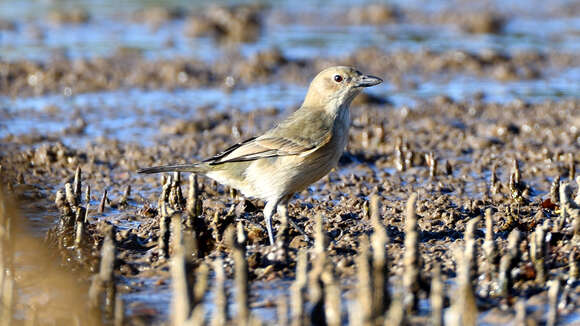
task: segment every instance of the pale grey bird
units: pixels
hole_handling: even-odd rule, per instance
[[[362,88],[376,85],[382,82],[380,78],[364,74],[351,67],[337,66],[325,69],[314,78],[310,85],[305,99],[300,108],[279,124],[262,135],[236,144],[215,156],[198,163],[160,166],[140,169],[138,173],[181,172],[191,172],[205,175],[223,184],[237,189],[246,196],[262,199],[266,204],[263,211],[270,243],[274,244],[274,239],[271,219],[276,212],[288,219],[287,206],[294,193],[301,191],[328,173],[336,166],[346,146],[349,136],[350,116],[349,107],[353,99],[361,92]]]

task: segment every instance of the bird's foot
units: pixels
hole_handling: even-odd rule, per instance
[[[289,218],[289,222],[295,230],[297,230],[300,234],[304,236],[306,242],[311,242],[310,238],[306,232],[300,227],[294,219],[295,218]]]

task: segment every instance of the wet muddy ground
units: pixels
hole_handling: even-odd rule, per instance
[[[217,324],[263,323],[344,324],[469,324],[578,324],[580,240],[580,180],[575,179],[580,147],[580,103],[579,8],[565,1],[536,11],[516,5],[501,8],[493,3],[421,6],[413,2],[387,6],[361,3],[355,6],[297,9],[287,4],[206,7],[180,4],[163,8],[128,2],[119,13],[107,5],[52,7],[26,14],[15,5],[4,11],[0,31],[4,41],[0,54],[0,160],[5,199],[15,194],[25,226],[15,229],[48,249],[49,262],[14,259],[13,320],[52,324],[75,321],[90,311],[86,322],[130,325],[211,322]],[[275,247],[269,247],[261,210],[265,203],[247,198],[202,176],[176,175],[154,176],[136,175],[137,168],[160,164],[191,162],[212,156],[229,145],[264,132],[301,104],[309,80],[320,70],[332,64],[349,64],[386,80],[384,84],[358,97],[351,109],[350,141],[337,169],[293,198],[288,211],[305,234],[275,221],[275,232],[283,235]],[[59,294],[30,277],[49,266],[74,282],[86,304],[68,315],[50,305]],[[39,250],[14,243],[15,257],[29,257]],[[117,33],[115,42],[105,42],[107,33]]]

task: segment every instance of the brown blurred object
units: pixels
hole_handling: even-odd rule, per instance
[[[58,264],[60,260],[57,253],[51,250],[39,239],[28,234],[29,227],[17,208],[15,203],[16,199],[10,194],[3,183],[0,186],[0,325],[102,325],[99,312],[90,310],[86,304],[88,291],[86,285],[77,281],[81,276],[64,269]]]
[[[366,6],[353,8],[347,13],[347,18],[350,23],[357,24],[367,24],[378,25],[391,23],[395,23],[401,20],[402,14],[400,10],[395,6],[387,4],[374,3]]]
[[[498,34],[502,32],[504,27],[506,23],[506,18],[497,13],[493,12],[479,12],[469,15],[463,16],[463,18],[460,25],[465,32],[477,34]]]
[[[52,11],[47,14],[47,21],[55,25],[74,24],[81,24],[89,22],[91,17],[87,9],[83,8],[70,8],[72,9],[60,10],[56,10]]]
[[[186,36],[192,37],[211,36],[216,38],[221,41],[232,42],[252,42],[256,41],[260,34],[262,29],[261,15],[264,8],[259,5],[241,5],[228,7],[214,6],[210,7],[201,14],[194,14],[187,19],[184,32]]]

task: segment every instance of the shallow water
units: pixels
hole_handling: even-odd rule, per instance
[[[334,18],[344,13],[346,7],[338,2],[324,3],[325,14],[322,19],[302,21],[301,16],[322,10],[315,2],[303,3],[300,7],[285,1],[281,2],[264,2],[274,11],[281,11],[290,15],[290,22],[282,24],[273,19],[267,20],[264,32],[255,43],[243,45],[240,50],[246,56],[264,48],[277,47],[287,56],[293,59],[328,56],[334,57],[348,54],[361,47],[377,47],[389,50],[417,50],[426,49],[438,51],[453,49],[479,52],[483,49],[493,49],[509,52],[533,49],[546,52],[555,49],[562,52],[575,53],[580,49],[580,18],[576,16],[549,18],[551,12],[538,9],[547,5],[540,1],[535,1],[524,6],[517,1],[503,2],[487,6],[479,4],[435,2],[426,7],[424,3],[401,1],[397,3],[400,8],[428,15],[445,10],[459,11],[482,7],[502,12],[508,15],[515,14],[509,21],[500,35],[474,35],[462,32],[455,26],[444,24],[405,23],[374,26],[346,26]],[[148,58],[183,56],[193,57],[204,60],[219,60],[224,54],[224,49],[207,38],[190,39],[183,34],[183,20],[169,21],[156,28],[124,19],[132,12],[143,7],[158,5],[154,1],[148,4],[137,1],[123,1],[122,5],[111,1],[67,3],[52,5],[45,3],[41,5],[17,1],[4,1],[0,6],[0,18],[11,20],[17,17],[15,30],[0,30],[2,42],[0,57],[10,60],[26,58],[40,60],[49,59],[52,51],[63,52],[72,58],[103,56],[111,55],[119,47],[142,49]],[[88,23],[59,25],[51,24],[44,19],[48,10],[79,7],[87,10],[92,15]],[[199,7],[203,2],[175,1],[167,7],[175,6],[183,8]],[[569,1],[552,2],[548,8],[565,8]],[[349,7],[361,5],[370,1],[347,2]],[[34,29],[38,29],[43,36],[39,38]],[[220,1],[234,3],[240,1]]]
[[[103,137],[134,142],[144,145],[151,145],[158,134],[158,121],[165,121],[170,124],[175,120],[191,118],[196,115],[198,109],[209,107],[213,109],[225,111],[232,110],[249,111],[259,109],[275,108],[281,111],[291,111],[298,107],[306,91],[304,85],[286,84],[257,84],[227,92],[218,88],[182,89],[173,91],[167,90],[142,90],[138,89],[75,94],[70,96],[60,95],[48,95],[36,97],[12,98],[0,96],[0,114],[3,118],[0,122],[0,137],[29,133],[46,134],[57,134],[77,124],[80,117],[88,123],[82,135],[64,136],[65,143],[74,146],[83,145],[98,137]],[[507,82],[464,76],[439,81],[435,79],[422,83],[415,89],[399,90],[388,84],[380,85],[368,93],[388,100],[393,107],[414,106],[420,102],[429,101],[436,96],[445,95],[457,101],[465,101],[483,92],[483,101],[494,103],[507,103],[519,99],[532,103],[580,96],[580,68],[573,68],[555,77],[539,80],[523,80]],[[50,112],[52,108],[59,108],[56,112]]]
[[[577,53],[580,49],[580,18],[573,16],[550,17],[550,11],[532,11],[517,1],[488,5],[510,17],[502,34],[469,34],[452,25],[408,22],[380,25],[343,25],[336,19],[345,9],[339,4],[325,5],[326,14],[321,15],[318,4],[294,6],[289,2],[269,2],[270,11],[287,14],[289,22],[280,24],[276,17],[267,19],[263,32],[256,42],[241,44],[238,50],[247,57],[261,50],[277,47],[288,59],[343,57],[360,48],[375,47],[389,51],[443,51],[454,50],[478,53],[492,49],[507,53],[530,50],[546,53],[556,50],[563,53]],[[155,28],[128,18],[137,9],[158,4],[154,2],[124,1],[121,6],[114,2],[65,2],[52,5],[45,1],[41,5],[17,1],[5,1],[0,4],[0,18],[14,22],[14,30],[0,30],[0,60],[27,59],[45,61],[55,54],[63,54],[70,58],[112,56],[120,47],[138,49],[149,59],[189,57],[206,61],[224,60],[231,49],[207,37],[193,39],[184,36],[184,19],[170,20]],[[102,135],[150,144],[156,130],[149,127],[149,120],[182,118],[195,113],[196,107],[209,106],[218,109],[250,110],[271,107],[287,110],[298,106],[306,90],[306,85],[276,84],[247,85],[229,94],[218,88],[185,89],[174,91],[134,89],[76,95],[73,87],[71,97],[59,95],[12,99],[0,96],[0,109],[18,112],[5,115],[0,123],[0,137],[30,132],[55,133],[71,125],[72,121],[65,114],[78,110],[83,112],[83,118],[89,122],[85,138],[92,139]],[[445,95],[457,100],[464,100],[483,93],[485,101],[503,103],[518,99],[534,102],[580,96],[580,68],[556,69],[544,71],[541,78],[503,82],[493,78],[463,74],[441,75],[425,80],[417,76],[417,86],[396,86],[386,83],[369,91],[386,99],[396,107],[413,105],[439,95]],[[57,25],[46,21],[47,12],[54,9],[84,7],[91,16],[87,23]],[[426,15],[452,9],[458,11],[472,9],[482,4],[451,4],[435,1],[426,6],[421,2],[397,2],[402,9]],[[27,110],[40,110],[50,106],[58,107],[62,113],[36,120],[23,113]],[[200,3],[175,1],[165,5],[187,8],[198,7]],[[99,116],[101,105],[105,110],[114,109],[114,114],[107,115],[107,122],[94,118]],[[563,8],[569,3],[561,0],[548,8]],[[175,112],[174,106],[186,108],[187,113]],[[304,18],[305,13],[307,17],[319,15],[320,20]],[[359,1],[349,6],[363,5],[367,1]],[[535,7],[542,7],[544,2],[538,1]]]

